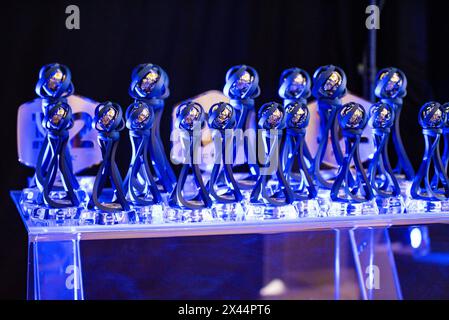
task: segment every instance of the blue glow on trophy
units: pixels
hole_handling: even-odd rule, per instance
[[[74,86],[71,80],[71,73],[68,67],[57,63],[53,63],[44,66],[40,69],[39,78],[36,84],[35,89],[36,94],[42,99],[42,107],[41,122],[43,122],[45,117],[47,114],[49,105],[54,103],[61,102],[67,103],[67,98],[74,93]],[[72,161],[68,149],[66,148],[66,153],[65,160],[67,161],[67,165],[72,172]],[[50,160],[50,155],[47,150],[41,165],[46,168]],[[75,179],[73,186],[77,191],[80,187],[77,180]],[[44,144],[43,148],[48,150],[48,141],[46,138],[43,143]],[[33,185],[34,181],[30,183]]]
[[[122,114],[121,105],[108,101],[98,105],[95,110],[95,115],[93,125],[98,132],[98,140],[102,153],[103,160],[100,166],[94,182],[91,198],[87,206],[89,210],[96,210],[89,212],[83,212],[83,220],[87,223],[112,224],[128,222],[134,220],[134,215],[126,198],[123,186],[123,182],[118,168],[115,159],[120,136],[120,131],[126,126]],[[113,189],[105,189],[106,184],[109,180]]]
[[[285,69],[280,78],[280,84],[278,92],[279,96],[283,99],[285,109],[290,104],[294,102],[307,105],[307,99],[311,94],[311,80],[309,74],[304,70],[296,68]],[[282,160],[283,166],[287,161],[288,156],[291,151],[292,146],[289,139],[284,142],[282,154]],[[304,140],[303,147],[303,154],[306,159],[307,167],[310,168],[313,161],[313,159]],[[302,178],[293,173],[289,175],[297,180],[301,180]]]
[[[259,138],[263,140],[264,156],[263,163],[261,164],[259,177],[250,196],[250,202],[248,205],[248,216],[258,218],[281,218],[285,217],[292,218],[297,216],[295,208],[291,204],[295,201],[295,196],[282,170],[279,153],[280,143],[282,140],[282,131],[285,127],[285,110],[282,105],[275,102],[270,102],[263,105],[260,109],[258,114]]]
[[[39,73],[39,78],[37,83],[35,89],[36,94],[44,100],[43,107],[44,114],[48,104],[60,101],[66,102],[67,97],[74,93],[74,88],[73,84],[71,80],[71,73],[68,67],[57,63],[52,63],[42,67]]]
[[[311,80],[309,75],[306,71],[299,68],[292,68],[284,70],[280,78],[280,84],[278,92],[279,96],[284,100],[284,107],[293,102],[303,103],[306,104],[307,102],[307,98],[309,98],[311,94],[310,87],[311,89]]]
[[[210,218],[211,211],[209,210],[212,206],[212,200],[206,187],[198,163],[198,158],[201,147],[201,129],[205,122],[205,117],[203,109],[201,105],[191,100],[180,105],[177,110],[176,117],[176,127],[180,129],[181,141],[185,155],[184,163],[174,189],[171,194],[168,202],[171,208],[166,210],[166,219],[170,221],[203,221]],[[194,185],[187,186],[191,190],[197,190],[196,194],[192,196],[188,196],[184,194],[184,190],[189,171],[192,171]]]
[[[318,203],[316,199],[318,191],[309,172],[309,168],[307,164],[304,150],[308,148],[305,142],[306,129],[310,119],[310,113],[305,102],[292,102],[285,107],[286,119],[286,137],[283,146],[283,150],[282,154],[287,156],[283,160],[284,165],[283,170],[284,174],[294,193],[295,200],[294,204],[300,216],[313,216],[319,213]],[[296,161],[297,165],[297,172],[293,172],[293,166]],[[288,151],[284,150],[288,148]]]
[[[444,171],[447,175],[448,173],[449,155],[449,103],[446,103],[442,105],[442,109],[443,109],[446,116],[446,119],[442,129],[442,133],[444,142],[443,149],[443,153],[441,157],[443,165]],[[437,175],[434,175],[433,179],[432,180],[432,185],[433,189],[438,188],[439,179]]]
[[[224,220],[235,220],[243,215],[243,209],[240,203],[243,199],[232,169],[233,159],[233,130],[236,124],[236,113],[234,107],[230,104],[223,102],[219,102],[210,107],[208,117],[208,123],[209,127],[212,131],[212,136],[214,143],[214,153],[215,159],[209,181],[207,185],[210,195],[214,202],[215,215]],[[222,184],[218,179],[220,175],[224,175],[225,180]]]
[[[41,108],[42,112],[36,121],[41,123],[43,132],[45,136],[36,161],[36,173],[29,183],[30,187],[23,190],[21,198],[21,203],[25,213],[41,220],[54,217],[60,222],[67,218],[73,218],[77,216],[74,208],[61,210],[56,208],[51,208],[51,202],[47,202],[40,210],[33,210],[36,205],[42,204],[41,197],[42,187],[46,184],[43,176],[37,177],[38,172],[44,175],[48,173],[53,177],[51,165],[57,164],[54,179],[51,183],[51,195],[60,199],[66,198],[68,193],[61,178],[61,170],[57,170],[58,166],[66,171],[66,178],[70,178],[69,195],[73,190],[76,194],[79,202],[86,202],[86,193],[80,189],[78,182],[73,175],[72,159],[69,150],[66,145],[62,148],[65,155],[63,156],[54,153],[54,147],[50,144],[56,140],[54,138],[58,131],[62,140],[65,134],[68,129],[63,126],[56,128],[49,119],[49,112],[50,108],[54,111],[55,105],[59,105],[63,110],[68,109],[61,123],[73,125],[72,112],[71,108],[67,104],[67,97],[74,93],[74,87],[71,81],[71,72],[66,66],[56,63],[52,63],[42,67],[39,72],[39,77],[34,90],[41,100]],[[58,159],[65,161],[62,167]]]
[[[244,192],[252,189],[258,176],[258,169],[256,155],[255,146],[252,142],[256,140],[255,111],[254,99],[259,96],[260,92],[258,75],[255,69],[249,66],[243,65],[239,65],[229,69],[226,75],[226,83],[223,90],[224,95],[230,98],[230,104],[234,107],[236,114],[235,136],[240,138],[236,139],[236,149],[234,153],[235,160],[237,159],[239,147],[243,141],[243,164],[234,165],[235,172],[243,175],[241,179],[236,175],[238,186]],[[243,132],[247,134],[254,133],[254,137],[244,137]],[[241,168],[246,163],[249,169]],[[224,175],[219,178],[224,180]]]
[[[161,194],[150,169],[149,149],[151,130],[154,120],[154,112],[152,108],[144,102],[139,100],[131,104],[126,111],[126,126],[129,130],[132,149],[132,156],[128,171],[124,183],[127,200],[131,203],[141,222],[150,222],[155,219],[162,218],[162,206],[163,200]]]
[[[365,171],[360,157],[359,146],[362,133],[367,123],[368,118],[363,106],[357,103],[351,102],[344,105],[338,113],[338,122],[341,127],[344,140],[345,140],[345,154],[337,175],[331,189],[330,195],[332,200],[329,213],[331,215],[353,215],[374,214],[378,213],[377,205],[374,200],[374,193]],[[355,168],[350,168],[353,162]]]
[[[415,173],[402,142],[400,131],[400,116],[403,104],[403,99],[406,95],[407,79],[404,73],[400,70],[396,68],[386,68],[380,71],[379,71],[376,77],[376,84],[374,92],[381,102],[389,104],[393,107],[395,114],[395,121],[392,133],[392,138],[397,157],[397,165],[393,169],[394,174],[397,175],[403,194],[407,193]]]
[[[374,138],[374,152],[368,170],[368,177],[375,194],[380,213],[403,213],[405,208],[403,197],[401,195],[401,189],[391,166],[388,154],[387,145],[389,139],[391,127],[393,127],[395,117],[394,110],[391,105],[381,102],[373,105],[370,110],[370,123]]]
[[[336,120],[338,114],[341,108],[341,99],[346,93],[346,76],[342,69],[332,65],[328,65],[317,69],[313,77],[313,83],[312,94],[317,99],[318,111],[320,118],[320,133],[318,141],[318,147],[311,170],[318,186],[324,189],[329,189],[333,186],[331,180],[335,178],[335,174],[330,170],[326,170],[327,176],[323,175],[324,171],[321,167],[327,149],[329,138],[332,146],[333,153],[337,166],[342,165],[343,155],[339,143],[337,129],[338,124]]]
[[[60,101],[46,104],[46,111],[41,125],[47,130],[45,141],[39,153],[36,167],[35,182],[38,190],[33,192],[28,189],[26,196],[22,194],[22,201],[21,203],[23,210],[33,218],[41,220],[54,219],[57,223],[61,223],[69,219],[73,219],[78,217],[81,202],[83,201],[85,195],[76,190],[77,182],[70,163],[70,155],[67,149],[67,145],[69,137],[68,131],[73,125],[72,111],[70,107],[67,103]]]
[[[167,158],[160,134],[160,127],[161,119],[164,107],[164,101],[169,95],[169,80],[168,76],[162,68],[156,65],[147,63],[139,65],[132,71],[132,79],[129,91],[130,96],[137,100],[142,100],[154,110],[154,123],[151,129],[151,133],[149,145],[150,158],[152,164],[153,176],[162,192],[169,195],[173,190],[176,181],[176,177]]]
[[[443,131],[442,129],[445,125],[447,118],[445,111],[439,103],[435,102],[428,102],[421,107],[419,114],[419,122],[423,129],[423,133],[425,141],[425,150],[422,162],[413,180],[410,191],[411,198],[407,206],[407,211],[412,212],[438,212],[442,210],[442,202],[446,202],[449,197],[449,181],[440,156],[439,145],[440,137]],[[433,186],[431,182],[430,169],[432,166],[434,170],[435,181]]]

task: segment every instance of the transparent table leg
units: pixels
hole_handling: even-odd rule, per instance
[[[340,276],[340,265],[341,263],[340,258],[341,236],[341,231],[337,229],[335,231],[335,246],[334,251],[335,249],[334,266],[334,299],[339,301],[340,297],[340,289],[341,285]]]
[[[361,229],[351,229],[349,232],[355,264],[355,268],[359,282],[361,297],[365,300],[388,299],[402,299],[402,294],[399,281],[390,240],[387,228],[365,228]]]
[[[58,241],[46,241],[35,237],[29,240],[28,259],[28,271],[27,298],[31,300],[84,300],[80,251],[80,241],[76,233],[73,239]]]

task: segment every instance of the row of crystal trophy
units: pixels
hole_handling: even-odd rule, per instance
[[[269,102],[262,105],[256,114],[254,99],[260,94],[256,69],[244,65],[232,67],[227,74],[223,91],[231,102],[218,101],[210,107],[208,113],[196,100],[185,101],[177,107],[175,130],[179,130],[184,159],[178,178],[174,173],[161,139],[160,130],[164,101],[169,95],[169,78],[162,68],[153,64],[141,64],[133,70],[129,94],[134,100],[124,115],[121,106],[110,101],[97,104],[91,126],[98,133],[98,143],[103,159],[93,182],[88,190],[82,190],[73,170],[72,160],[67,143],[74,119],[67,97],[73,93],[70,70],[61,64],[50,64],[41,69],[35,91],[42,100],[42,123],[46,136],[39,153],[34,178],[22,194],[21,205],[25,215],[37,221],[72,222],[89,224],[152,223],[160,222],[268,219],[349,215],[394,214],[409,212],[440,212],[448,209],[449,185],[447,174],[449,159],[449,106],[431,102],[424,104],[419,115],[419,122],[423,129],[426,147],[421,165],[416,175],[406,153],[400,135],[399,117],[406,92],[406,76],[396,68],[383,69],[377,74],[375,92],[379,100],[367,111],[361,104],[354,102],[343,104],[342,99],[346,94],[346,76],[342,69],[331,65],[320,67],[311,79],[307,72],[298,68],[287,69],[281,74],[279,94],[284,103]],[[128,128],[132,149],[128,171],[123,179],[115,161],[121,131]],[[313,155],[305,141],[311,116],[307,101],[311,94],[316,98],[319,117],[319,134],[316,144],[316,151]],[[214,162],[209,173],[200,170],[202,129],[207,126],[211,132],[214,148]],[[359,152],[362,136],[367,124],[372,129],[373,153],[364,163]],[[394,168],[389,161],[388,144],[391,136],[397,156],[397,164]],[[236,164],[237,151],[243,147],[245,166]],[[235,134],[254,129],[253,135],[245,133],[243,139],[237,139]],[[324,160],[329,154],[334,158],[335,166],[329,166]],[[439,142],[442,134],[444,138],[444,151],[441,157]]]

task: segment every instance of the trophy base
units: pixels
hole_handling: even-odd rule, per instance
[[[419,199],[410,199],[407,201],[406,208],[406,212],[409,213],[436,213],[445,212],[449,211],[449,200],[439,201],[430,201]]]
[[[213,208],[212,209],[212,215],[220,220],[225,221],[243,221],[246,211],[246,206],[239,203],[227,203],[225,204],[214,204]]]
[[[31,188],[27,188],[23,189],[21,197],[21,201],[24,201],[37,203],[42,195],[42,193],[37,187],[33,187]],[[67,192],[64,190],[54,190],[49,193],[50,198],[55,200],[57,201],[65,199],[67,196]],[[87,197],[88,199],[87,194],[84,190],[80,189],[81,190],[74,190],[77,195],[80,203],[86,202]]]
[[[22,211],[29,216],[31,220],[43,222],[44,221],[50,221],[50,220],[56,224],[63,224],[68,221],[72,221],[77,220],[80,211],[79,207],[52,208],[44,207],[44,206],[26,202],[21,204]]]
[[[380,198],[376,199],[377,204],[379,211],[380,214],[401,214],[405,212],[405,208],[406,208],[403,196],[399,195],[400,196],[394,197]]]
[[[243,197],[243,200],[242,201],[246,202],[250,202],[251,194],[252,194],[252,190],[240,190],[241,193]]]
[[[316,200],[318,204],[321,216],[327,216],[329,211],[330,210],[332,201],[330,197],[330,190],[326,189],[322,189],[320,188],[317,195]]]
[[[127,212],[124,211],[120,212],[97,212],[97,217],[98,224],[103,225],[113,225],[117,224],[130,223],[134,222],[134,216],[133,211]]]
[[[134,210],[124,211],[107,212],[96,209],[92,210],[83,210],[80,214],[79,219],[80,223],[88,225],[96,224],[101,225],[129,224],[134,224],[137,220],[136,212]],[[103,204],[102,204],[112,208],[120,208],[120,204],[111,203]]]
[[[62,208],[55,208],[49,207],[41,203],[41,194],[42,194],[38,188],[25,188],[22,192],[20,200],[20,205],[25,216],[35,221],[39,221],[52,220],[55,224],[60,224],[64,223],[68,220],[75,220],[78,218],[81,207],[70,206]],[[69,205],[70,201],[63,199],[67,196],[65,191],[54,191],[50,193],[51,197],[61,203]],[[80,195],[84,194],[81,190]]]
[[[41,195],[41,193],[39,189],[35,187],[36,188],[27,188],[23,189],[20,198],[20,202],[22,206],[22,203],[38,203]]]
[[[194,175],[190,174],[187,177],[183,187],[183,196],[187,199],[192,199],[196,197],[198,193],[198,190]],[[203,173],[202,176],[204,184],[206,185],[209,180],[209,174],[207,173]]]
[[[165,210],[163,214],[163,218],[166,223],[180,223],[203,222],[210,222],[216,220],[213,214],[213,210],[208,208],[198,209],[193,210],[186,208],[178,208],[170,207]]]
[[[91,194],[92,192],[93,187],[96,176],[78,176],[77,179],[79,184],[79,188],[85,192],[87,194]]]
[[[158,223],[163,223],[164,218],[163,216],[164,210],[164,206],[161,204],[154,204],[156,205],[142,206],[134,206],[132,207],[134,211],[136,214],[136,218],[139,223],[147,224]]]
[[[294,219],[298,217],[298,213],[294,205],[276,206],[269,206],[261,204],[247,204],[247,211],[246,220],[258,220],[281,219]]]
[[[294,202],[293,204],[297,212],[298,216],[298,217],[302,218],[303,217],[320,217],[321,215],[320,211],[321,213],[320,206],[318,200],[314,199],[309,199],[311,200],[306,200]]]
[[[371,200],[366,202],[358,203],[339,202],[335,201],[331,202],[329,211],[328,216],[348,216],[371,215],[376,215],[380,213],[375,200]]]
[[[396,178],[399,184],[401,191],[401,196],[402,194],[404,198],[406,198],[410,197],[410,191],[412,183],[412,181],[406,180],[406,179],[405,175],[395,175]]]
[[[80,224],[87,225],[93,225],[97,223],[97,213],[96,211],[88,210],[84,210],[80,213],[79,220]]]

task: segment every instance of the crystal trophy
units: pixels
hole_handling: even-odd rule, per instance
[[[102,154],[103,160],[98,170],[94,183],[90,200],[87,207],[90,210],[82,212],[82,221],[86,223],[110,224],[125,223],[133,221],[135,217],[125,196],[122,179],[115,160],[121,130],[125,127],[125,123],[122,114],[121,106],[115,103],[107,101],[98,105],[96,108],[93,126],[98,132],[98,140]],[[104,188],[109,179],[113,190]]]
[[[163,194],[170,194],[173,190],[176,181],[176,177],[166,156],[160,133],[160,127],[161,119],[164,107],[164,101],[169,95],[169,78],[163,69],[155,64],[140,64],[132,71],[132,79],[129,91],[130,96],[137,100],[141,100],[154,110],[154,123],[151,129],[151,134],[149,138],[149,149],[151,162],[152,166],[149,168],[153,170],[153,176],[157,183]]]
[[[136,213],[140,222],[146,222],[159,221],[162,219],[163,205],[162,207],[163,200],[161,194],[150,169],[149,149],[151,130],[154,120],[154,113],[152,107],[140,100],[131,104],[126,111],[126,126],[129,130],[132,149],[132,156],[128,171],[124,183],[126,195],[127,199]]]
[[[408,191],[415,173],[402,142],[400,131],[400,116],[403,104],[403,99],[406,94],[407,80],[405,74],[400,70],[396,68],[387,68],[378,72],[376,79],[376,84],[374,92],[380,101],[392,105],[395,115],[395,120],[392,132],[392,138],[396,154],[397,154],[397,164],[393,171],[397,177],[403,194],[404,195],[408,194]]]
[[[234,152],[234,159],[239,159],[238,154],[243,152],[243,164],[234,165],[235,170],[241,178],[236,175],[238,185],[242,192],[248,196],[256,181],[259,173],[259,169],[256,163],[256,153],[254,144],[251,143],[256,140],[255,115],[255,109],[254,100],[260,93],[258,74],[254,68],[244,65],[239,65],[229,69],[226,75],[226,83],[222,92],[230,99],[230,104],[234,107],[236,114],[236,124],[235,128],[236,142],[236,149]],[[253,137],[243,136],[249,134],[254,133]],[[224,175],[220,175],[220,180],[224,179]],[[242,168],[247,163],[248,169]],[[243,144],[243,150],[239,147]]]
[[[177,128],[181,130],[183,149],[186,153],[184,163],[174,189],[171,194],[168,202],[170,206],[165,212],[165,220],[172,221],[177,221],[198,222],[212,219],[211,211],[212,201],[210,197],[199,168],[197,159],[201,143],[201,126],[205,123],[204,116],[204,112],[202,106],[195,102],[189,101],[180,105],[177,110],[177,119],[176,124]],[[186,181],[190,171],[192,171],[193,178],[192,185],[187,185]],[[196,195],[188,195],[184,193],[184,188],[191,190],[197,190]]]
[[[444,172],[448,173],[449,155],[449,103],[446,103],[442,105],[442,109],[443,109],[446,116],[445,122],[442,129],[443,140],[444,142],[443,149],[443,153],[441,157],[443,165],[444,171]],[[431,183],[433,188],[437,188],[439,180],[437,175],[434,175],[434,176]]]
[[[345,141],[345,154],[340,167],[336,178],[332,186],[330,194],[332,201],[329,212],[330,215],[355,215],[378,214],[377,204],[374,200],[374,195],[373,190],[364,169],[360,158],[359,147],[362,132],[367,123],[367,115],[362,105],[352,102],[343,105],[338,114],[338,121],[341,127],[343,137]],[[351,163],[354,163],[354,168],[351,170]]]
[[[248,206],[247,218],[264,219],[293,218],[298,216],[292,204],[296,198],[282,170],[279,153],[279,146],[282,139],[282,131],[285,126],[285,111],[282,105],[275,102],[271,102],[263,105],[260,109],[258,115],[259,120],[258,122],[260,138],[263,142],[264,158],[260,168],[260,174],[258,179],[250,196],[250,202]]]
[[[339,144],[337,128],[338,124],[336,120],[338,114],[341,108],[341,99],[346,93],[346,76],[342,69],[332,65],[329,65],[318,68],[313,77],[313,83],[312,94],[317,99],[319,118],[320,116],[320,133],[318,141],[318,148],[312,166],[311,171],[316,182],[322,192],[320,196],[327,198],[329,197],[328,193],[323,190],[332,188],[332,181],[335,177],[335,173],[332,172],[331,168],[321,168],[327,148],[330,139],[330,141],[335,159],[338,165],[342,165],[343,156],[341,148]]]
[[[52,161],[55,155],[51,153],[50,141],[48,137],[48,129],[44,127],[48,119],[48,109],[59,102],[67,103],[67,98],[73,94],[74,88],[71,78],[71,72],[66,66],[56,63],[52,63],[42,67],[39,72],[39,78],[35,87],[35,91],[39,98],[41,113],[37,113],[35,123],[39,123],[36,128],[44,138],[40,144],[37,154],[42,156],[41,160],[36,157],[35,164],[35,168],[40,167],[41,172],[46,172],[49,170],[48,166]],[[25,188],[22,193],[21,203],[30,210],[23,210],[26,214],[34,211],[29,207],[39,202],[40,191],[37,185],[37,177],[36,173],[29,183],[29,188]],[[61,199],[65,198],[67,194],[60,175],[60,170],[57,169],[55,179],[52,183],[52,195]],[[86,193],[81,190],[77,180],[73,178],[72,185],[73,189],[81,202],[86,201]],[[64,147],[65,156],[63,157],[67,170],[73,173],[72,158],[68,148]],[[37,216],[46,217],[54,216],[57,210],[51,210],[48,213],[48,208],[42,208]],[[32,165],[29,158],[25,163]],[[63,127],[59,129],[65,130]],[[70,114],[72,118],[71,109]],[[64,213],[61,217],[65,216]],[[73,214],[68,215],[73,216]]]
[[[59,102],[67,103],[67,97],[73,94],[74,90],[73,84],[71,81],[71,72],[66,66],[56,63],[43,66],[39,71],[39,78],[36,84],[35,89],[36,94],[42,99],[42,112],[40,115],[40,122],[43,123],[46,116],[47,117],[49,105]],[[49,163],[50,159],[48,139],[44,139],[42,148],[44,151],[44,158],[40,165],[44,167]],[[72,163],[68,148],[66,148],[64,152],[66,152],[65,160],[67,161],[67,165],[72,171]],[[75,189],[79,189],[78,181],[73,181]],[[35,176],[30,184],[31,187],[35,185]],[[47,133],[47,129],[42,126],[45,135]],[[60,184],[60,180],[57,176],[57,184]]]
[[[21,204],[24,212],[34,219],[43,220],[54,219],[58,224],[70,219],[78,218],[80,205],[83,200],[83,194],[76,191],[77,183],[71,164],[70,155],[67,150],[68,136],[68,131],[73,125],[72,111],[69,105],[61,101],[47,103],[42,125],[47,131],[45,142],[42,146],[38,156],[35,175],[34,179],[37,187],[33,189],[26,189],[22,195],[22,199]],[[60,185],[55,184],[58,177],[60,180]]]
[[[305,102],[295,102],[290,103],[285,107],[286,117],[286,136],[283,147],[283,155],[286,155],[285,164],[283,168],[284,174],[294,193],[295,200],[294,205],[298,212],[299,216],[304,217],[316,216],[321,212],[316,199],[317,191],[312,178],[309,173],[309,168],[307,164],[304,150],[307,150],[307,146],[305,143],[306,128],[309,122],[310,114]],[[293,172],[293,167],[295,161],[298,165],[297,172]],[[288,151],[284,150],[288,147]]]
[[[42,105],[44,116],[49,104],[61,101],[63,102],[67,102],[67,97],[73,94],[74,88],[71,78],[71,72],[66,66],[56,63],[49,64],[42,67],[39,73],[39,78],[35,88],[36,93],[42,100]]]
[[[311,94],[310,88],[311,86],[311,80],[309,74],[304,70],[297,68],[290,68],[283,72],[280,79],[280,84],[278,92],[279,96],[283,99],[285,109],[290,103],[296,102],[300,104],[307,104],[307,99]],[[285,164],[290,153],[292,147],[290,138],[284,142],[282,154],[282,162]],[[305,141],[303,143],[303,154],[307,163],[308,169],[312,165],[313,159]],[[290,177],[294,178],[301,181],[302,177],[296,175],[296,173],[290,172]],[[310,118],[310,114],[306,117]]]
[[[233,132],[236,122],[235,110],[232,105],[224,102],[220,102],[210,107],[208,117],[208,123],[209,127],[212,131],[212,135],[214,143],[215,159],[211,174],[207,186],[211,197],[214,202],[215,215],[224,220],[235,220],[243,216],[243,208],[241,204],[243,197],[239,188],[232,169],[233,157]],[[225,179],[224,183],[218,180],[219,175],[224,175]]]
[[[66,152],[71,156],[66,155],[67,165],[72,166],[73,172],[76,174],[101,162],[101,152],[97,144],[97,133],[92,128],[92,120],[97,103],[91,99],[75,94],[70,69],[62,64],[54,63],[43,66],[40,70],[35,90],[38,97],[19,106],[17,117],[17,148],[19,161],[27,166],[36,168],[38,155],[42,145],[47,143],[46,135],[48,131],[41,125],[49,104],[61,101],[68,104],[71,108],[73,121],[73,125],[69,130],[69,139]],[[84,199],[91,190],[93,177],[84,176],[73,182],[78,193],[81,188]],[[27,182],[31,189],[35,186],[35,179],[33,178]],[[55,184],[61,185],[61,180],[58,174]]]
[[[370,124],[372,128],[374,139],[374,152],[368,170],[368,177],[376,197],[376,201],[379,209],[379,213],[388,214],[403,213],[405,208],[404,200],[401,194],[401,190],[398,182],[393,172],[388,155],[387,144],[390,134],[390,130],[394,123],[394,111],[391,105],[380,102],[373,105],[370,110]]]
[[[419,114],[419,122],[422,127],[426,146],[422,162],[413,180],[410,190],[410,198],[407,204],[407,212],[439,212],[443,210],[447,210],[447,200],[449,197],[449,181],[440,156],[439,145],[440,137],[447,118],[445,111],[439,103],[435,102],[428,102],[421,107]],[[433,165],[435,181],[432,185],[430,175],[430,169]]]

